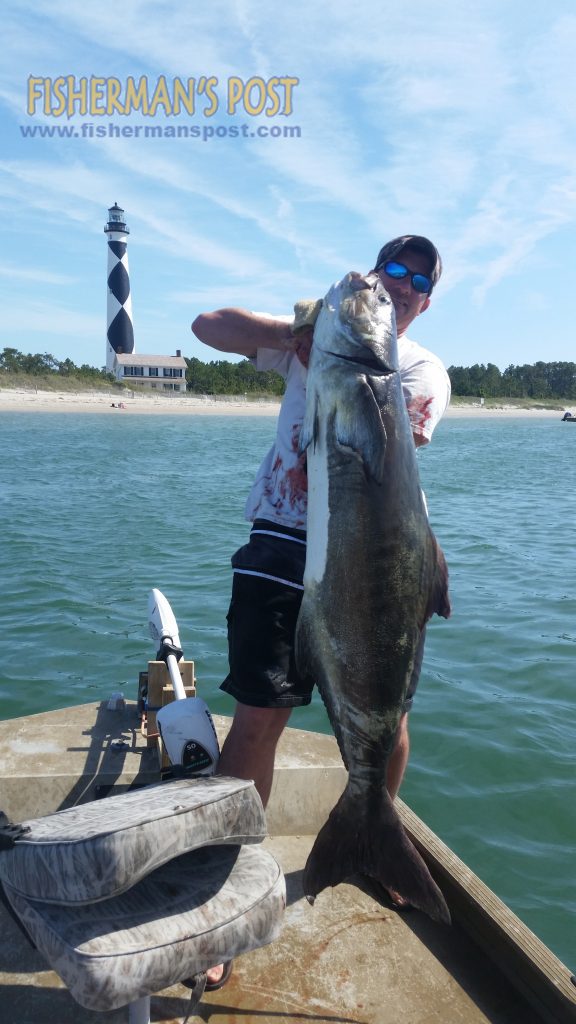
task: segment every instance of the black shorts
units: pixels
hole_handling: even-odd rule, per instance
[[[279,526],[264,520],[255,520],[248,544],[238,550],[232,558],[234,571],[231,601],[228,616],[229,674],[220,688],[244,705],[268,708],[289,708],[308,705],[311,701],[313,685],[300,677],[296,669],[294,653],[295,630],[303,594],[303,579],[306,551],[305,532]],[[423,629],[418,647],[413,671],[404,706],[405,712],[410,710],[421,669],[425,633]]]

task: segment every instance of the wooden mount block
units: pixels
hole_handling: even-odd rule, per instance
[[[158,740],[156,714],[159,709],[174,700],[174,692],[167,667],[164,662],[153,661],[148,663],[147,682],[147,711],[146,730],[148,746],[156,746]],[[185,691],[187,697],[194,697],[196,693],[194,667],[194,662],[181,660],[178,665]]]

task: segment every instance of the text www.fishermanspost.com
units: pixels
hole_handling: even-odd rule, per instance
[[[202,142],[223,139],[300,139],[302,135],[301,127],[296,125],[252,124],[174,124],[166,125],[116,124],[112,122],[105,124],[96,124],[92,122],[83,122],[76,124],[35,124],[19,125],[21,136],[27,139],[78,139],[91,140],[120,138],[125,139],[190,139]]]

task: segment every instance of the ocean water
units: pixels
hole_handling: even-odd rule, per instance
[[[576,793],[574,699],[576,656],[576,580],[571,505],[576,477],[576,430],[555,419],[486,420],[447,419],[418,459],[432,523],[450,566],[453,618],[430,625],[423,673],[411,720],[412,754],[401,795],[426,822],[572,969],[576,968],[575,932]],[[230,585],[230,555],[247,537],[242,506],[256,468],[273,437],[274,418],[11,413],[0,413],[1,612],[0,716],[8,718],[105,698],[116,689],[135,699],[139,672],[155,654],[146,625],[148,591],[156,586],[166,594],[176,615],[186,656],[195,661],[200,691],[215,713],[230,714],[234,703],[217,689],[227,670],[225,621]],[[331,728],[318,697],[309,708],[293,712],[292,725],[322,732]]]

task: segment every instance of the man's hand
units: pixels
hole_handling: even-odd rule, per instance
[[[304,367],[308,368],[313,338],[314,325],[322,307],[322,300],[301,300],[295,304],[294,309],[295,315],[292,327],[294,338],[293,350]]]
[[[305,368],[308,368],[313,338],[313,327],[306,327],[300,329],[296,335],[294,335],[292,348],[299,360]]]

